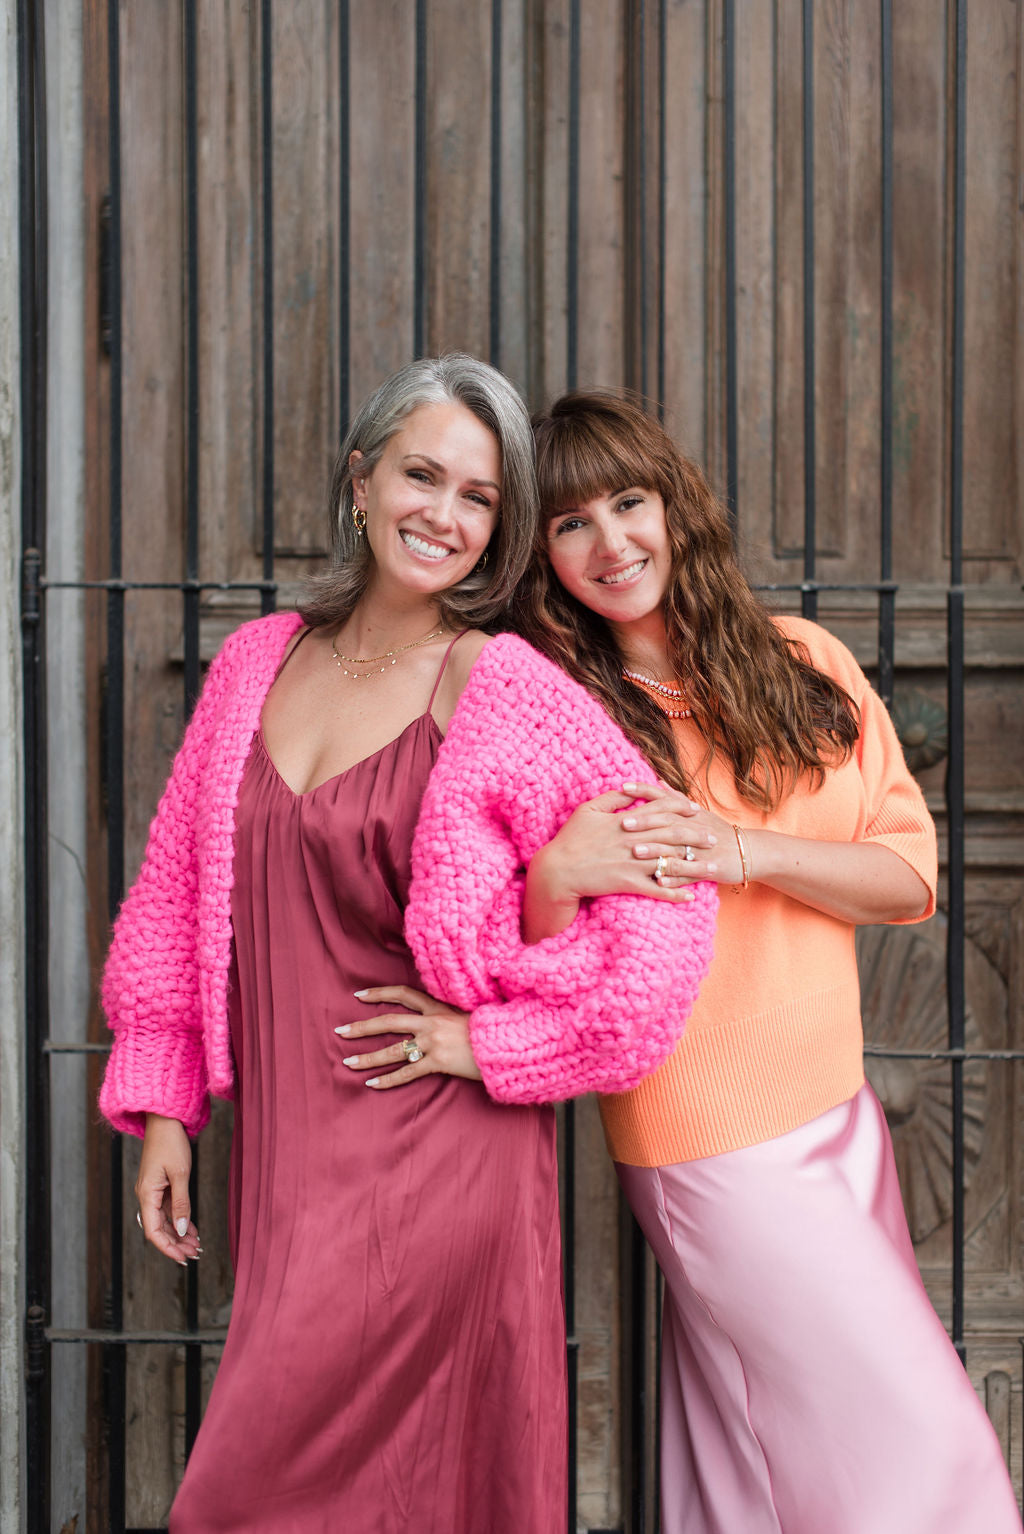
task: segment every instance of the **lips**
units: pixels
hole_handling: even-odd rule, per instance
[[[647,558],[642,558],[619,570],[597,577],[599,583],[608,586],[612,586],[625,583],[632,580],[642,573],[648,562]]]
[[[401,539],[406,547],[421,558],[440,562],[454,552],[450,547],[428,540],[421,535],[403,529],[398,532]]]

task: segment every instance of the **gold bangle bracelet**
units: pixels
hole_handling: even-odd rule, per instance
[[[750,881],[750,865],[748,852],[744,836],[739,825],[734,823],[732,826],[735,836],[741,862],[742,874],[742,884],[734,887],[734,892],[739,893],[747,889]]]

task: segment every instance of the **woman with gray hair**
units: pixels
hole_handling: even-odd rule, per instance
[[[189,1140],[208,1119],[210,1092],[236,1098],[229,1220],[236,1280],[231,1323],[211,1400],[170,1519],[175,1534],[514,1534],[561,1534],[566,1516],[566,1391],[554,1123],[550,1106],[499,1106],[484,1088],[462,1013],[425,995],[403,928],[414,830],[427,779],[458,704],[464,755],[486,819],[503,793],[502,822],[487,856],[465,860],[479,919],[435,924],[428,941],[457,946],[483,987],[508,1078],[518,1054],[563,1097],[579,1082],[622,1084],[672,1048],[689,994],[674,968],[681,933],[657,928],[674,909],[644,899],[612,947],[602,915],[585,915],[551,953],[524,949],[519,929],[517,871],[525,855],[508,828],[550,837],[579,801],[643,770],[643,762],[588,695],[518,639],[484,633],[520,579],[531,553],[537,514],[530,420],[512,385],[483,362],[458,355],[412,363],[384,383],[359,411],[339,455],[330,498],[333,558],[301,609],[243,625],[215,658],[152,826],[144,866],[117,920],[102,995],[115,1038],[100,1105],[113,1127],[145,1137],[136,1189],[141,1230],[162,1254],[183,1265],[201,1251],[188,1200]],[[385,1004],[386,1040],[362,1041],[367,1010]],[[553,711],[541,733],[530,722],[539,698]],[[617,1020],[613,1029],[582,1028],[582,1017]],[[565,976],[590,977],[585,1000]],[[470,725],[461,698],[477,700]],[[380,1090],[414,1076],[406,1091]]]

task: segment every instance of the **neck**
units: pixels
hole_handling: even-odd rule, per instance
[[[353,654],[373,653],[413,642],[442,625],[437,603],[418,594],[408,593],[386,594],[369,589],[361,598],[338,632],[339,637],[343,636],[346,648]]]
[[[675,666],[668,649],[667,633],[663,615],[660,609],[646,617],[629,624],[609,624],[624,667],[663,682],[675,681]]]

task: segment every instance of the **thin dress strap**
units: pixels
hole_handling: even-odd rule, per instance
[[[430,715],[438,688],[441,682],[454,646],[457,642],[469,629],[465,628],[454,636],[444,654],[425,712]]]
[[[302,631],[291,645],[279,666],[274,679],[276,681],[283,671],[302,643],[313,631],[313,627],[306,627]]]

